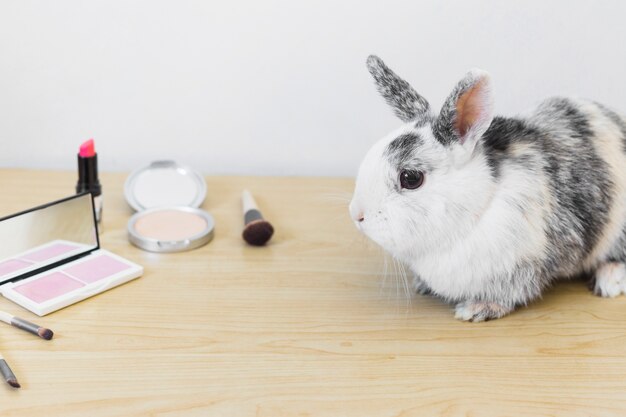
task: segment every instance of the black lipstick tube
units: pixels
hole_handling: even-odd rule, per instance
[[[76,193],[91,192],[94,198],[94,205],[97,221],[100,222],[102,217],[102,188],[98,178],[97,159],[97,153],[94,153],[94,155],[89,157],[84,157],[78,154],[78,181],[76,187]]]

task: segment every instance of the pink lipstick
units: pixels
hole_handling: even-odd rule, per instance
[[[95,146],[94,139],[89,139],[80,146],[78,156],[78,181],[76,187],[76,193],[89,192],[93,195],[96,215],[96,220],[100,223],[102,216],[102,188],[98,178],[97,161],[97,154],[95,151]]]

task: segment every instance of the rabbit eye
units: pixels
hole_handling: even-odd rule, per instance
[[[399,180],[401,188],[405,189],[409,189],[411,190],[419,188],[423,184],[424,180],[424,174],[420,171],[408,170],[404,170],[400,172]]]

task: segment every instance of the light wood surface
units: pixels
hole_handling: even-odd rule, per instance
[[[152,254],[132,247],[126,239],[125,225],[131,213],[121,194],[125,174],[102,174],[104,197],[102,247],[145,266],[144,277],[40,319],[5,299],[0,299],[0,309],[52,328],[57,333],[50,343],[0,323],[0,348],[24,387],[19,391],[0,384],[0,416],[262,416],[385,416],[626,416],[626,298],[602,299],[592,296],[581,281],[558,284],[543,299],[501,320],[475,324],[454,321],[451,308],[438,300],[421,296],[405,297],[393,265],[384,274],[384,256],[356,232],[347,214],[347,203],[353,184],[351,179],[208,177],[208,197],[203,207],[213,214],[217,223],[215,240],[203,248],[180,254]],[[75,181],[75,172],[0,170],[0,216],[72,194]],[[266,218],[274,224],[276,233],[269,246],[260,249],[246,246],[240,236],[243,227],[239,194],[243,188],[250,188]]]

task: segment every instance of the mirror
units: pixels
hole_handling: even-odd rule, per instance
[[[0,283],[21,275],[78,255],[89,252],[99,247],[96,225],[94,219],[92,198],[90,194],[79,195],[8,217],[0,220]]]

